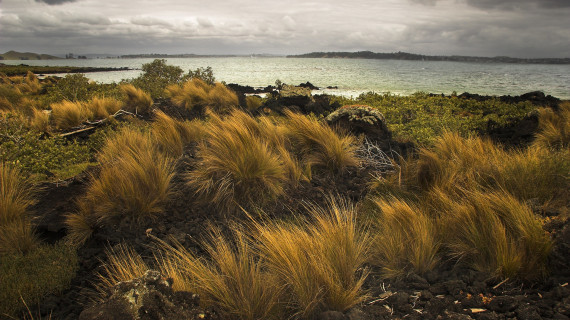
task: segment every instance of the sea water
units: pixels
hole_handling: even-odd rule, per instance
[[[212,67],[216,80],[256,87],[262,87],[275,84],[276,80],[295,85],[309,81],[314,85],[323,89],[316,92],[357,97],[361,93],[370,91],[403,95],[408,95],[418,91],[449,94],[467,92],[485,95],[518,95],[537,90],[562,99],[570,99],[570,65],[484,63],[352,59],[302,58],[268,57],[210,57],[206,58],[166,58],[168,64],[181,67],[184,71],[193,70],[200,67]],[[150,58],[121,59],[106,58],[81,60],[1,61],[7,64],[18,64],[58,66],[105,67],[127,67],[135,70],[87,73],[87,77],[100,83],[109,83],[136,77],[141,74],[141,66],[154,60]],[[338,89],[326,89],[326,87],[338,87]]]

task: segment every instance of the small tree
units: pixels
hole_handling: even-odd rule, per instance
[[[197,68],[195,71],[189,70],[187,77],[189,79],[197,78],[205,82],[210,85],[214,85],[215,83],[215,77],[214,77],[212,68],[209,66],[205,68]]]
[[[149,93],[153,98],[160,97],[163,95],[165,89],[168,85],[181,83],[183,79],[183,70],[177,66],[167,65],[165,59],[155,59],[153,62],[145,64],[142,67],[143,74],[136,78],[131,80],[131,84]]]

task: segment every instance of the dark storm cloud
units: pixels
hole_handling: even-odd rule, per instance
[[[564,8],[570,8],[570,0],[458,0],[458,2],[464,2],[470,6],[485,10],[492,10],[496,9],[501,10],[526,9],[539,8],[551,9]],[[412,3],[432,6],[445,1],[440,0],[408,0]]]
[[[483,9],[505,9],[509,10],[517,8],[533,7],[536,8],[570,8],[570,0],[503,0],[499,1],[495,0],[467,0],[467,4],[471,5],[471,6]]]
[[[75,2],[79,0],[35,0],[36,2],[45,3],[49,5],[58,5],[70,2]]]

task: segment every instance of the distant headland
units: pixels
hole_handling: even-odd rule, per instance
[[[0,60],[49,60],[62,59],[61,57],[45,54],[40,54],[28,52],[9,51],[3,54],[0,54]]]
[[[491,57],[463,56],[454,55],[450,56],[436,56],[416,54],[403,52],[387,53],[376,53],[369,51],[361,51],[357,52],[315,52],[297,55],[288,55],[287,58],[335,58],[358,59],[379,59],[402,60],[436,61],[472,62],[495,63],[507,63],[530,64],[570,64],[570,58],[516,58],[503,56]]]

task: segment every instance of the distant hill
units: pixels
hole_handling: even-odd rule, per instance
[[[496,57],[459,56],[455,55],[451,56],[434,56],[415,54],[403,52],[389,53],[376,53],[369,51],[360,51],[358,52],[316,52],[298,55],[289,55],[288,58],[339,58],[362,59],[380,59],[403,60],[439,61],[472,62],[506,63],[539,64],[570,64],[570,58],[516,58],[500,56]]]
[[[0,60],[45,60],[62,59],[62,58],[50,55],[44,54],[40,54],[28,52],[23,52],[9,51],[3,54],[0,54]]]

